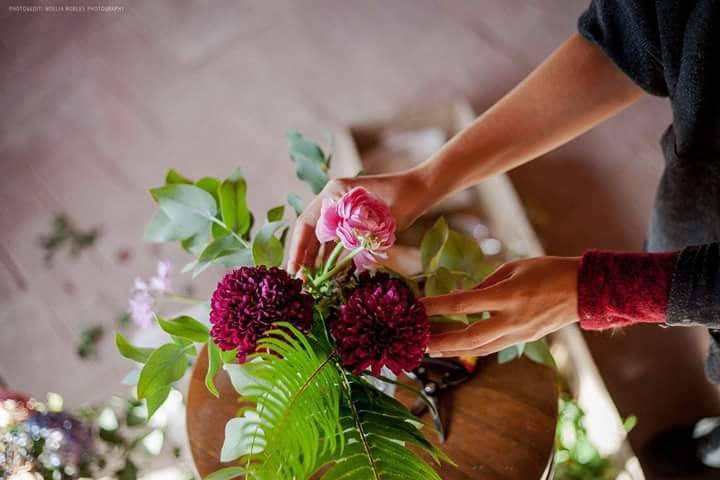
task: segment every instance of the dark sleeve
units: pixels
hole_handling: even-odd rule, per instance
[[[660,42],[658,33],[657,16],[655,9],[655,2],[641,2],[624,0],[593,0],[590,6],[578,19],[578,30],[583,37],[596,45],[632,80],[651,95],[668,96],[661,55]]]
[[[720,244],[713,243],[705,245],[687,247],[680,254],[672,278],[667,311],[667,324],[672,325],[701,325],[713,329],[720,329]]]

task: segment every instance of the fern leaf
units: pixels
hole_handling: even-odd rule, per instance
[[[246,477],[263,480],[288,479],[308,479],[317,468],[320,459],[337,453],[343,448],[340,415],[341,376],[332,351],[328,343],[309,338],[289,324],[277,324],[282,329],[272,330],[258,344],[258,353],[252,355],[245,364],[226,367],[236,389],[251,406],[244,409],[241,416],[230,421],[226,430],[223,461],[241,459],[246,471]]]
[[[426,439],[419,429],[422,424],[400,403],[369,385],[358,377],[340,372],[343,377],[344,395],[340,420],[343,427],[344,447],[340,453],[326,460],[335,464],[323,475],[322,480],[396,480],[412,478],[421,478],[431,480],[440,480],[439,476],[432,467],[408,447],[412,445],[430,454],[436,462],[449,459]]]

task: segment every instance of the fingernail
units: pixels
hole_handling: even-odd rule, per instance
[[[441,352],[431,352],[433,353],[428,353],[429,357],[434,358],[438,358],[443,357],[443,353]]]

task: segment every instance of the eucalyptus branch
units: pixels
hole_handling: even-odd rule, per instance
[[[210,220],[222,228],[230,234],[237,240],[239,241],[242,246],[246,248],[250,248],[250,244],[244,239],[231,229],[222,221],[215,217],[210,217]]]

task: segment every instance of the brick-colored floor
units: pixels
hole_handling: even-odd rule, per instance
[[[109,336],[102,342],[99,362],[80,361],[73,350],[81,328],[99,321],[113,329],[113,320],[122,309],[134,275],[150,273],[155,257],[176,256],[173,249],[157,250],[141,243],[141,231],[152,205],[144,190],[158,182],[169,165],[191,175],[223,175],[239,164],[250,181],[250,202],[261,209],[281,202],[287,189],[305,192],[290,172],[283,133],[295,127],[317,137],[345,125],[381,116],[412,105],[466,94],[481,111],[516,83],[575,29],[575,21],[587,1],[561,0],[550,6],[531,1],[407,0],[350,2],[333,0],[179,1],[132,2],[117,0],[121,13],[14,13],[4,3],[0,12],[0,166],[0,376],[11,386],[38,394],[48,390],[61,391],[73,405],[99,399],[124,388],[118,384],[127,365],[115,355]],[[640,249],[662,163],[657,137],[672,117],[664,101],[648,98],[580,139],[511,174],[551,254],[577,254],[589,247]],[[639,413],[640,424],[632,440],[641,443],[659,426],[707,412],[720,412],[718,390],[705,384],[702,375],[703,333],[695,330],[669,331],[646,328],[615,335],[595,334],[587,336],[622,413]],[[83,226],[100,226],[103,234],[96,248],[78,259],[58,258],[51,270],[44,265],[37,240],[58,210],[67,212]],[[130,260],[118,261],[118,253],[128,248]]]

